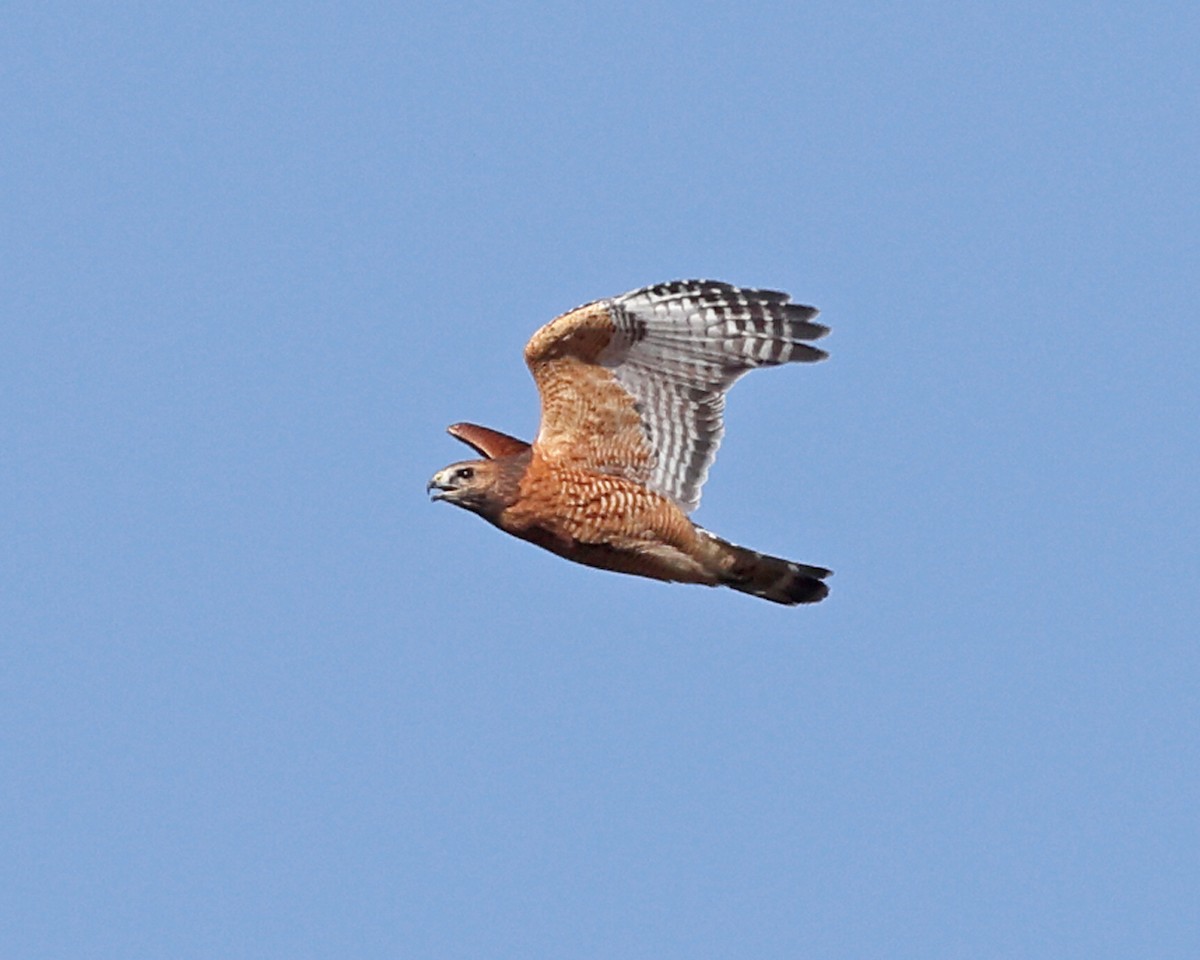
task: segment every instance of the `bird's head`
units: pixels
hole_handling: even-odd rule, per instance
[[[498,461],[488,460],[471,460],[452,464],[437,472],[427,484],[427,492],[431,492],[433,501],[442,500],[491,518],[508,504],[509,498],[505,496],[507,485]]]

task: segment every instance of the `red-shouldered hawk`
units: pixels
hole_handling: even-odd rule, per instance
[[[723,433],[722,415],[726,392],[743,373],[758,367],[825,359],[825,352],[806,343],[828,334],[828,328],[813,322],[817,309],[796,304],[783,292],[745,289],[717,281],[691,280],[664,283],[586,304],[556,318],[532,335],[524,354],[541,396],[541,424],[533,444],[478,425],[459,423],[447,429],[485,458],[455,463],[438,472],[427,485],[434,497],[472,511],[507,532],[581,564],[668,581],[722,585],[782,604],[814,603],[826,597],[829,570],[768,556],[722,540],[690,521]]]

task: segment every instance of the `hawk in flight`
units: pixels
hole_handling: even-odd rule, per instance
[[[447,431],[474,449],[482,458],[455,463],[436,473],[427,486],[434,497],[472,511],[508,533],[582,564],[661,580],[723,586],[787,605],[820,601],[827,595],[829,570],[769,556],[727,542],[693,523],[688,515],[699,505],[701,490],[723,434],[722,416],[727,389],[751,368],[825,359],[825,352],[807,343],[825,335],[829,328],[813,322],[817,309],[792,303],[787,293],[742,288],[716,281],[692,280],[663,283],[583,305],[554,319],[532,335],[524,354],[541,396],[541,423],[533,444],[476,424],[458,423]]]

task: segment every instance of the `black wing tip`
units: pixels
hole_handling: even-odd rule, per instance
[[[686,294],[701,294],[706,293],[735,294],[750,299],[771,303],[784,304],[806,310],[813,310],[815,316],[815,308],[797,304],[791,304],[791,295],[785,291],[768,288],[762,288],[743,286],[725,281],[706,278],[689,278],[666,281],[646,286],[630,292],[635,293],[645,292],[652,295],[665,297]]]
[[[818,340],[829,332],[829,327],[821,323],[812,323],[812,318],[822,311],[805,304],[784,304],[784,318],[794,330],[803,330],[804,340]]]
[[[690,295],[713,302],[729,299],[740,299],[749,305],[755,303],[766,304],[781,310],[785,320],[795,328],[795,336],[799,339],[815,340],[825,336],[831,331],[827,325],[812,322],[820,312],[819,308],[808,304],[792,303],[790,294],[784,291],[765,288],[743,287],[723,281],[707,279],[686,279],[663,282],[633,293],[646,292],[654,296],[667,297]]]

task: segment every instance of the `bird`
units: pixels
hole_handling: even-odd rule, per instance
[[[763,554],[720,538],[690,520],[722,438],[726,393],[736,380],[751,369],[826,359],[826,352],[810,344],[830,331],[815,321],[817,308],[793,303],[787,293],[708,280],[678,280],[643,287],[618,296],[592,301],[558,316],[533,334],[523,353],[540,395],[541,421],[533,443],[473,423],[455,423],[446,430],[480,456],[443,467],[426,485],[431,497],[475,513],[503,531],[579,564],[663,581],[722,586],[783,605],[811,604],[826,597],[831,570]]]

